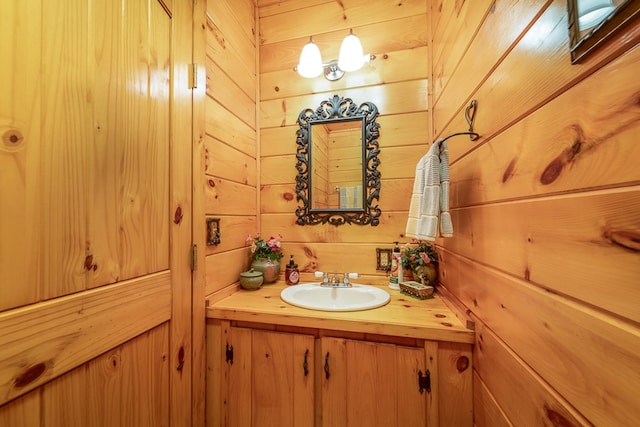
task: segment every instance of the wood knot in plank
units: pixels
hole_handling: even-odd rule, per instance
[[[554,182],[561,174],[566,166],[570,163],[575,162],[576,158],[583,152],[583,147],[585,143],[585,134],[581,127],[577,126],[573,126],[573,130],[576,132],[573,145],[566,149],[547,165],[540,177],[540,182],[544,185],[548,185]]]
[[[10,129],[5,131],[2,135],[2,141],[4,146],[10,151],[15,151],[23,146],[24,141],[25,141],[24,137],[20,131],[16,129]]]
[[[174,222],[175,224],[179,224],[181,221],[183,217],[181,206],[178,206],[174,214]]]
[[[608,231],[605,233],[605,237],[615,244],[629,250],[636,251],[640,251],[640,232],[631,231],[623,230],[616,230],[614,231]]]
[[[506,183],[514,174],[515,166],[517,161],[514,157],[510,162],[503,174],[502,181],[504,183]]]
[[[575,425],[565,417],[556,411],[550,408],[545,404],[544,407],[545,413],[547,417],[550,421],[553,426],[564,427],[571,427]]]
[[[469,360],[467,356],[461,356],[457,359],[456,364],[456,369],[460,372],[464,372],[469,366]]]
[[[93,255],[89,254],[90,255],[87,255],[84,262],[84,266],[85,270],[90,271],[96,271],[97,269],[97,264],[94,264],[93,261]]]
[[[13,383],[16,388],[21,388],[26,386],[36,380],[46,371],[47,367],[45,363],[39,363],[28,368],[22,372],[15,378]]]

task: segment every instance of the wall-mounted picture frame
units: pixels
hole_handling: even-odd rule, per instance
[[[376,270],[383,271],[389,271],[391,268],[392,253],[392,249],[386,248],[376,248],[376,252],[377,260]]]

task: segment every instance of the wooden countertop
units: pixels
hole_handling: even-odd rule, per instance
[[[462,343],[474,343],[474,331],[465,327],[463,323],[445,303],[440,295],[436,294],[433,299],[421,300],[410,297],[384,286],[378,286],[391,294],[390,302],[385,306],[370,310],[347,312],[334,312],[310,310],[293,306],[280,299],[280,293],[287,285],[282,282],[264,285],[260,289],[253,291],[241,289],[207,307],[207,318],[241,321],[342,331],[366,333]]]

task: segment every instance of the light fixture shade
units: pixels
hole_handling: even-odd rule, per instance
[[[323,71],[321,55],[320,51],[317,45],[311,40],[304,46],[300,56],[299,63],[296,68],[297,72],[303,77],[308,78],[313,78],[319,76]]]
[[[363,57],[364,57],[362,45],[358,37],[351,33],[343,41],[340,49],[338,61],[338,67],[342,70],[348,72],[355,71],[361,68],[364,63]]]
[[[581,31],[594,26],[601,22],[603,18],[614,10],[612,0],[578,0],[577,2],[579,21],[579,26]]]

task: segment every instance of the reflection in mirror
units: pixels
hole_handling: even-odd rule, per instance
[[[299,129],[297,133],[297,166],[298,173],[296,183],[297,201],[302,204],[296,209],[297,223],[301,225],[310,224],[329,223],[337,226],[346,223],[378,225],[381,211],[373,202],[379,200],[380,181],[378,147],[379,124],[375,121],[378,114],[377,107],[368,101],[357,107],[350,98],[340,98],[335,94],[331,99],[322,102],[316,110],[306,109],[301,112],[298,119]]]
[[[640,13],[640,0],[568,0],[567,4],[569,20],[570,43],[572,63],[577,63],[616,34],[638,17]]]
[[[312,198],[310,199],[311,209],[363,209],[363,194],[362,190],[363,174],[362,163],[363,159],[362,146],[362,119],[357,120],[335,121],[324,121],[311,124],[311,146],[310,150],[313,154],[311,165]]]

